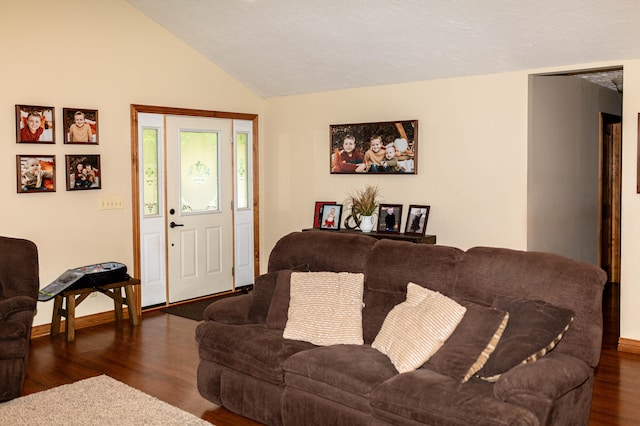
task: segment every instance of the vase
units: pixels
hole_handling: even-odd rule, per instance
[[[370,232],[373,230],[374,226],[374,221],[373,216],[360,216],[360,222],[359,227],[362,232]]]

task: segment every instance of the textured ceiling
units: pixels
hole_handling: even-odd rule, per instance
[[[298,0],[126,0],[133,6],[184,41],[234,77],[263,97],[268,97],[452,77],[635,58],[640,58],[640,0]]]

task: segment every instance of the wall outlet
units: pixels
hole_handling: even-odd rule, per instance
[[[111,197],[100,198],[100,204],[99,206],[100,210],[117,209],[123,209],[124,205],[123,196],[115,196]]]

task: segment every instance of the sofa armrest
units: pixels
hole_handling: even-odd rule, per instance
[[[4,300],[0,300],[0,321],[5,321],[9,320],[12,316],[19,312],[30,311],[35,313],[37,301],[30,297],[26,296],[14,296]]]
[[[244,324],[248,323],[248,315],[254,293],[250,293],[237,296],[230,297],[219,300],[212,303],[204,310],[203,317],[204,321],[215,321],[220,323],[233,324]]]
[[[518,404],[518,401],[526,401],[536,398],[551,400],[556,400],[570,391],[579,387],[593,376],[593,369],[580,359],[561,353],[551,352],[533,363],[521,364],[504,373],[494,385],[494,396],[503,401]]]

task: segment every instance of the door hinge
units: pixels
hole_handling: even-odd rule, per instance
[[[235,275],[235,267],[232,267],[232,272],[231,270],[232,274],[232,277],[236,276]]]
[[[234,209],[234,202],[235,201],[231,200],[230,205],[232,212]]]

